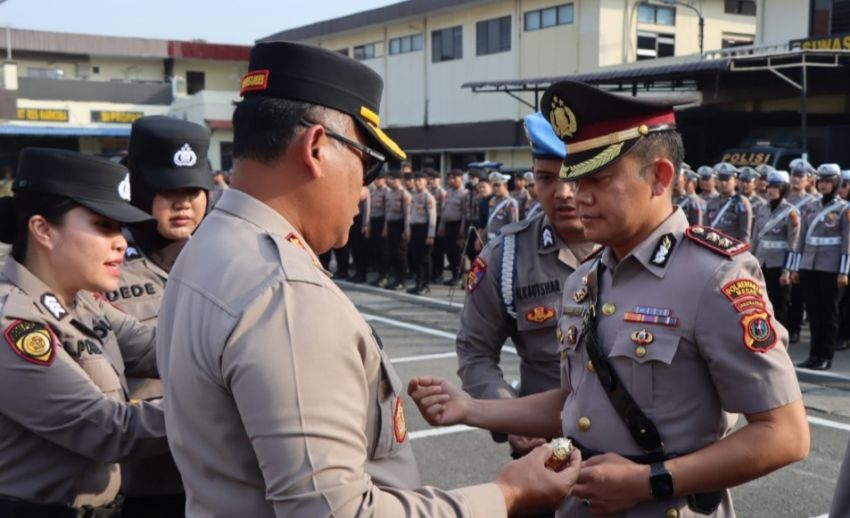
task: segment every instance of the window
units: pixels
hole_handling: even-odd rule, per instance
[[[462,59],[462,26],[455,27],[432,32],[432,62],[436,63],[446,61],[458,59]]]
[[[187,90],[187,94],[192,95],[201,91],[205,89],[205,73],[201,71],[186,71]]]
[[[637,38],[637,60],[644,60],[665,57],[669,57],[675,55],[675,34],[654,33],[642,31],[638,31]]]
[[[233,142],[227,142],[221,141],[219,147],[220,145],[221,166],[221,170],[228,171],[232,169],[233,163]]]
[[[754,37],[753,35],[725,33],[722,33],[721,48],[728,48],[751,45],[753,44]]]
[[[347,48],[342,48],[344,49],[339,49],[335,52],[337,52],[345,56],[349,56],[349,49]]]
[[[502,52],[509,51],[511,47],[511,16],[506,16],[500,18],[477,22],[476,27],[476,52],[478,56]]]
[[[812,14],[810,17],[810,36],[823,36],[850,32],[850,1],[846,0],[812,0]]]
[[[550,27],[558,25],[572,24],[574,20],[574,8],[573,4],[564,4],[564,5],[537,10],[527,11],[524,15],[524,23],[525,31],[531,31]]]
[[[378,47],[377,43],[371,43],[363,45],[353,47],[353,55],[354,59],[361,60],[369,59],[379,57]]]
[[[642,23],[662,25],[675,25],[675,8],[673,7],[658,6],[644,3],[639,5],[638,12],[638,21]]]
[[[422,50],[423,43],[422,34],[417,34],[398,38],[389,39],[389,51],[390,55],[412,52]]]
[[[752,15],[752,16],[756,15],[756,0],[725,0],[724,11],[727,14]]]
[[[32,78],[58,79],[62,79],[64,76],[64,70],[60,69],[49,68],[41,67],[27,67],[27,77]]]

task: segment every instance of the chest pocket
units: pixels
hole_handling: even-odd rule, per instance
[[[380,378],[377,388],[378,418],[379,429],[372,456],[372,460],[379,460],[390,456],[398,450],[407,440],[407,433],[406,424],[402,402],[403,398],[403,384],[395,370],[390,364],[389,358],[381,348],[380,353],[382,362]]]
[[[618,333],[608,356],[629,392],[641,408],[648,408],[654,403],[654,381],[656,377],[669,375],[670,366],[679,348],[680,337],[666,329],[655,326],[624,326]]]
[[[557,343],[554,328],[558,321],[560,305],[560,292],[543,297],[535,297],[517,301],[516,305],[517,315],[517,329],[521,332],[527,332],[542,329],[547,329],[551,336],[553,343]]]

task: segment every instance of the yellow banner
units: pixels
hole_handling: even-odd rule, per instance
[[[116,123],[131,124],[140,118],[144,116],[144,112],[128,111],[105,111],[93,110],[91,113],[91,118],[92,122],[107,123]]]
[[[56,109],[22,108],[17,108],[17,120],[48,122],[69,122],[69,114],[68,110]]]

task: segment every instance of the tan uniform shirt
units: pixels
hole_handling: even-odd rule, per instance
[[[519,219],[525,218],[526,211],[528,207],[528,204],[531,199],[531,197],[527,189],[524,188],[516,190],[510,192],[510,196],[517,201],[519,217]]]
[[[519,211],[517,201],[509,196],[502,198],[494,196],[490,200],[490,207],[489,211],[486,231],[488,240],[494,239],[502,228],[519,220]]]
[[[389,189],[386,195],[386,221],[395,221],[404,220],[404,232],[409,234],[409,229],[411,206],[411,194],[402,188],[394,190]]]
[[[370,196],[370,219],[374,218],[376,219],[385,217],[386,213],[385,211],[387,194],[391,190],[385,186],[384,187],[371,189]]]
[[[690,194],[685,193],[673,197],[673,203],[682,209],[686,216],[690,225],[700,225],[704,224],[703,217],[705,201],[695,194]]]
[[[459,367],[458,374],[463,381],[463,389],[476,398],[503,399],[541,392],[560,387],[558,345],[555,335],[555,327],[560,310],[563,282],[578,265],[578,261],[542,213],[535,218],[505,227],[501,236],[488,243],[473,263],[467,282],[467,295],[461,315],[461,324],[456,341]],[[520,368],[521,387],[519,393],[505,380],[499,366],[502,347],[508,338],[512,340],[521,359]]]
[[[739,193],[731,196],[719,196],[706,201],[706,216],[704,224],[714,228],[736,239],[747,243],[751,242],[751,234],[753,213],[749,201]]]
[[[435,187],[430,187],[427,189],[433,197],[436,203],[436,205],[438,220],[441,215],[446,202],[447,196],[447,190],[440,186]]]
[[[167,451],[163,414],[159,401],[128,404],[125,372],[147,376],[156,376],[153,342],[155,329],[140,324],[102,299],[81,291],[70,308],[64,307],[46,285],[10,257],[6,262],[0,278],[0,301],[5,344],[0,347],[0,494],[36,503],[74,505],[104,505],[113,501],[120,487],[121,477],[116,461],[159,454]]]
[[[774,319],[759,265],[749,252],[727,257],[684,235],[688,224],[682,211],[678,209],[618,264],[610,248],[600,254],[598,321],[597,326],[599,348],[606,357],[635,401],[658,428],[667,453],[687,454],[708,446],[730,433],[735,413],[758,413],[781,407],[802,397],[787,350],[788,332]],[[587,283],[596,260],[584,262],[566,282],[558,335],[561,346],[562,386],[569,391],[563,410],[563,433],[594,450],[631,455],[643,454],[614,409],[597,376],[588,367],[588,353],[580,338],[583,328],[583,313],[591,302]],[[700,517],[688,508],[685,496],[646,503],[616,516],[626,518],[669,516],[675,509],[682,518]],[[558,516],[573,518],[590,516],[589,510],[570,497],[562,505]],[[734,516],[728,490],[714,518]],[[704,235],[719,241],[708,227],[695,227]]]
[[[420,192],[414,192],[412,195],[412,206],[410,220],[410,224],[428,224],[427,237],[432,239],[435,235],[436,229],[437,209],[434,197],[427,190]]]
[[[848,259],[841,257],[850,255],[850,205],[844,200],[837,196],[825,206],[822,199],[812,200],[804,206],[802,213],[802,223],[800,233],[800,255],[798,269],[839,273],[843,266],[845,274],[848,265],[843,263]]]
[[[753,242],[754,255],[765,268],[781,268],[791,271],[793,267],[794,255],[798,248],[800,233],[800,212],[784,198],[777,206],[775,210],[771,211],[769,203],[765,203],[760,206],[754,227]]]
[[[106,294],[107,299],[124,312],[133,316],[143,323],[155,327],[170,268],[188,240],[180,240],[168,245],[149,257],[144,255],[134,243],[128,232],[128,246],[125,256],[118,289]],[[179,472],[170,455],[163,455],[157,457],[134,462],[122,463],[122,492],[127,495],[136,496],[174,494],[183,493],[182,483]],[[162,397],[163,391],[161,380],[154,378],[127,377],[131,399],[146,400]]]
[[[467,190],[463,188],[457,189],[450,188],[446,192],[446,200],[444,204],[439,223],[440,229],[443,229],[447,222],[466,222],[467,210],[466,205],[469,198]]]
[[[187,515],[211,517],[377,516],[382,517],[505,516],[504,499],[495,483],[447,492],[419,485],[419,476],[406,431],[402,406],[404,387],[369,325],[332,281],[292,226],[270,207],[233,188],[226,193],[181,254],[170,275],[159,322],[158,358],[166,388],[165,409],[170,442],[187,490]]]

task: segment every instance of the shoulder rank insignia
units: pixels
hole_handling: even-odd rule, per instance
[[[487,264],[480,256],[475,258],[467,275],[466,292],[470,293],[474,292],[484,278],[487,270]]]
[[[39,298],[42,305],[52,316],[58,320],[61,320],[68,315],[68,311],[64,307],[57,297],[51,293],[45,293]]]
[[[56,340],[53,334],[45,325],[28,321],[16,320],[6,328],[3,334],[8,344],[16,354],[28,362],[44,366],[51,366],[55,357],[55,346]]]
[[[691,240],[703,246],[729,258],[744,252],[750,249],[751,245],[738,240],[729,236],[710,227],[696,225],[686,229],[685,234]]]

